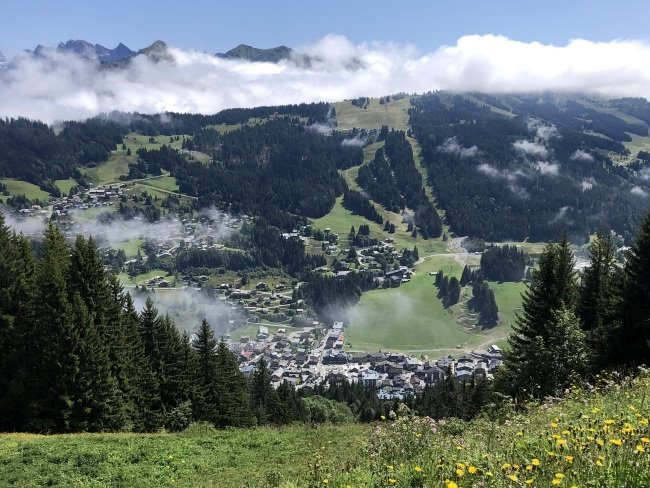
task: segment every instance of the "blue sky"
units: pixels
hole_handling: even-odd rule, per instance
[[[639,0],[617,2],[602,0],[573,0],[534,2],[523,0],[479,0],[377,1],[331,0],[320,2],[297,0],[199,1],[185,2],[162,0],[153,1],[111,0],[102,2],[62,0],[4,0],[0,5],[0,50],[10,53],[23,48],[33,49],[37,44],[52,45],[68,39],[84,39],[111,47],[122,41],[133,49],[142,48],[158,38],[183,49],[194,48],[212,52],[222,52],[240,43],[269,47],[284,44],[292,46],[313,42],[331,33],[344,35],[354,43],[369,41],[389,41],[412,44],[421,52],[430,52],[444,44],[453,44],[459,37],[469,34],[499,34],[525,42],[534,41],[562,45],[574,38],[583,38],[595,41],[607,41],[615,39],[647,39],[650,22],[650,2]]]

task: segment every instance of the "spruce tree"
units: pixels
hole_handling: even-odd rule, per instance
[[[216,359],[217,369],[217,390],[219,397],[216,412],[216,420],[215,424],[219,427],[246,427],[254,424],[255,418],[251,409],[247,380],[239,370],[237,359],[222,340],[217,347]]]
[[[216,407],[219,400],[217,390],[217,366],[216,355],[217,341],[214,336],[214,332],[206,319],[203,319],[195,340],[192,345],[198,356],[198,376],[199,386],[201,393],[201,400],[194,405],[196,415],[198,419],[216,422]]]
[[[251,392],[251,407],[259,425],[263,425],[268,423],[272,420],[271,413],[271,408],[275,401],[275,395],[276,393],[271,384],[271,379],[269,370],[266,362],[263,358],[259,363],[252,377]]]
[[[586,335],[586,339],[590,352],[590,362],[595,373],[608,366],[616,364],[616,360],[613,354],[612,347],[616,340],[615,330],[618,324],[617,314],[620,301],[621,283],[622,276],[616,263],[616,251],[614,243],[610,235],[599,234],[589,247],[590,257],[590,265],[583,270],[581,282],[578,310],[582,328]]]
[[[547,245],[539,260],[539,268],[534,270],[530,286],[523,294],[522,313],[518,315],[513,331],[509,339],[510,350],[506,353],[503,367],[499,371],[497,382],[498,388],[515,396],[530,394],[536,397],[542,397],[554,393],[570,380],[569,373],[580,374],[585,364],[576,364],[572,352],[568,352],[567,342],[577,351],[584,351],[583,337],[579,329],[574,331],[577,320],[574,313],[576,298],[576,286],[572,254],[567,240],[563,239],[560,243]],[[565,363],[566,367],[562,368],[560,373],[554,372],[559,363]],[[580,353],[576,355],[582,362],[586,358]]]
[[[650,363],[650,212],[642,221],[639,232],[629,253],[625,265],[621,309],[621,325],[616,334],[615,352],[617,362],[623,365],[638,365]]]

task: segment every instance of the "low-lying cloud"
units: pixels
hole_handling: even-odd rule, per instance
[[[637,196],[644,197],[644,198],[648,196],[648,193],[642,188],[638,186],[634,186],[630,189],[630,193]]]
[[[555,176],[559,175],[559,168],[560,168],[559,164],[551,163],[545,161],[541,161],[537,163],[536,168],[542,175]]]
[[[544,158],[548,156],[548,151],[545,146],[531,141],[523,140],[518,140],[513,143],[513,146],[516,151],[524,155],[529,156],[540,157]]]
[[[476,145],[469,147],[465,147],[458,143],[456,137],[450,137],[440,146],[438,147],[438,151],[459,156],[462,158],[469,158],[478,156],[480,152]]]
[[[69,53],[46,49],[39,58],[25,52],[16,57],[0,75],[0,116],[25,116],[50,122],[66,119],[80,119],[100,113],[114,111],[153,113],[168,111],[198,113],[214,113],[225,108],[318,101],[336,101],[362,96],[379,96],[399,92],[423,92],[438,89],[495,93],[546,91],[584,92],[609,96],[650,96],[650,41],[620,40],[608,42],[595,42],[579,39],[562,46],[518,41],[495,35],[470,35],[462,37],[453,45],[445,46],[427,54],[419,54],[413,47],[389,43],[364,43],[355,45],[343,36],[329,35],[313,44],[296,48],[294,58],[275,64],[222,59],[207,53],[169,48],[170,60],[163,59],[155,62],[143,55],[135,57],[125,68],[103,69],[97,63]],[[542,129],[538,137],[549,137],[548,129]]]
[[[570,159],[576,161],[580,161],[591,162],[595,159],[594,158],[591,154],[585,151],[578,149],[571,155]]]

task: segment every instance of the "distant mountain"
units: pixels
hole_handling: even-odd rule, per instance
[[[84,40],[70,40],[64,43],[62,41],[57,47],[58,51],[71,52],[87,59],[95,59],[103,63],[114,63],[131,57],[137,54],[122,43],[113,49],[107,48],[99,44],[93,44]],[[35,55],[39,56],[43,54],[44,46],[38,45],[34,51]]]
[[[215,55],[218,57],[228,59],[246,59],[253,62],[269,62],[276,63],[282,60],[290,58],[292,53],[292,50],[284,45],[268,49],[261,49],[247,45],[241,44],[225,53],[219,53]]]
[[[173,58],[169,52],[167,44],[161,40],[157,40],[149,46],[138,51],[135,55],[143,54],[149,57],[155,61],[166,60],[172,60]]]

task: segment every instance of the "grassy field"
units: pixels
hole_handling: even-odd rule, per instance
[[[313,224],[315,228],[323,229],[330,228],[332,232],[338,234],[344,241],[339,247],[343,247],[347,246],[347,236],[352,225],[357,229],[360,225],[367,224],[370,228],[371,236],[380,239],[393,238],[398,249],[405,248],[412,248],[416,244],[421,256],[437,252],[442,252],[446,247],[444,242],[440,239],[433,239],[425,240],[420,237],[413,238],[407,230],[407,226],[401,222],[401,217],[397,214],[386,211],[382,209],[382,214],[395,224],[397,229],[396,234],[390,234],[384,231],[382,226],[363,217],[353,214],[342,206],[342,197],[339,197],[331,212],[325,216],[315,220]]]
[[[208,429],[195,433],[141,435],[137,434],[88,434],[45,436],[18,434],[0,434],[0,485],[25,488],[46,486],[69,487],[210,487],[277,486],[274,481],[284,482],[304,480],[315,453],[319,452],[330,459],[336,458],[342,465],[356,457],[370,429],[366,426],[353,425],[313,427],[299,426],[283,429],[261,428],[253,430],[212,431]]]
[[[161,176],[154,178],[148,179],[144,182],[147,186],[151,186],[160,189],[175,192],[179,190],[179,186],[175,178],[171,176]]]
[[[385,420],[375,425],[345,424],[334,426],[304,426],[217,431],[198,424],[179,434],[76,434],[47,436],[15,433],[0,434],[0,485],[27,488],[47,486],[64,487],[180,487],[259,488],[368,487],[479,487],[510,488],[527,486],[592,487],[650,487],[650,433],[647,404],[650,393],[650,381],[646,376],[620,385],[612,385],[602,378],[591,391],[575,389],[563,398],[528,405],[516,413],[507,409],[492,412],[499,420],[481,418],[467,422],[452,419],[432,425],[403,411],[397,421]]]
[[[46,201],[50,198],[50,194],[40,189],[37,185],[28,182],[6,178],[4,179],[0,179],[0,183],[6,186],[10,196],[23,195],[30,200],[37,199]]]
[[[77,184],[76,180],[72,179],[56,180],[55,179],[55,184],[64,195],[68,195],[72,187],[73,187]]]
[[[632,133],[628,133],[632,140],[628,142],[623,142],[623,146],[631,152],[632,156],[637,156],[640,151],[650,151],[650,136],[640,136]]]
[[[114,250],[118,250],[122,249],[125,253],[128,260],[129,259],[135,257],[140,246],[144,243],[144,239],[138,238],[133,238],[128,241],[114,244],[111,246]]]
[[[378,129],[385,124],[390,128],[405,130],[408,125],[408,110],[410,107],[410,97],[406,97],[400,100],[392,101],[386,104],[380,104],[378,98],[371,99],[367,108],[363,109],[353,105],[348,101],[335,103],[334,106],[336,111],[337,129],[344,130],[355,128],[374,128]]]
[[[442,270],[445,275],[459,277],[463,268],[452,256],[435,255],[416,266],[416,273],[412,279],[397,289],[382,289],[365,293],[350,315],[350,326],[347,330],[346,341],[351,345],[350,350],[393,350],[430,352],[439,357],[454,351],[460,344],[464,351],[503,339],[510,330],[514,320],[515,309],[520,306],[520,293],[525,287],[520,283],[489,284],[494,291],[502,322],[499,326],[487,331],[466,331],[456,320],[465,312],[461,304],[445,309],[436,295],[437,291],[433,284],[434,278],[429,272]],[[468,288],[465,293],[470,293]]]
[[[136,276],[132,279],[129,275],[125,273],[120,273],[119,278],[123,284],[130,286],[139,285],[145,282],[158,276],[165,277],[169,277],[168,273],[164,270],[160,269],[154,269],[150,271]]]
[[[90,168],[86,168],[83,173],[90,181],[96,185],[101,185],[118,182],[120,176],[128,174],[128,165],[137,161],[137,156],[134,154],[127,156],[125,150],[120,149],[112,152],[110,158],[104,163],[98,166]]]

